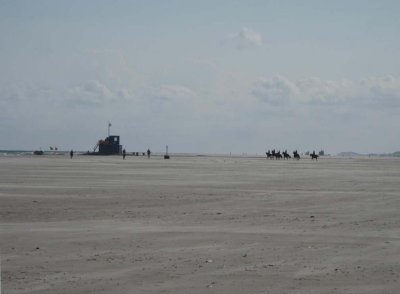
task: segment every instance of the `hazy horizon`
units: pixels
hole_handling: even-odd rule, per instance
[[[30,156],[33,152],[39,150],[43,151],[45,155],[69,155],[70,150],[59,149],[55,150],[54,148],[55,146],[49,146],[45,148],[40,147],[35,149],[20,149],[0,150],[0,156],[11,156],[15,153],[21,152],[20,156],[21,155],[25,155],[28,151]],[[168,153],[177,156],[220,156],[224,157],[228,156],[243,157],[250,157],[254,156],[259,157],[266,157],[265,152],[247,153],[248,152],[236,153],[218,153],[196,152],[174,152],[169,151]],[[377,153],[373,152],[369,153],[361,153],[354,150],[341,151],[336,153],[330,153],[323,149],[325,156],[353,156],[350,154],[354,153],[354,156],[366,156],[389,157],[391,156],[398,157],[399,150],[391,152],[383,153]],[[313,149],[309,150],[297,150],[301,156],[306,156],[307,152],[311,153],[314,151],[318,154],[321,150],[319,149]],[[164,150],[160,149],[155,149],[151,150],[153,156],[161,156],[165,154],[165,145]],[[140,157],[147,150],[126,150],[127,155],[138,152]],[[85,150],[80,150],[72,149],[77,154],[83,154],[94,151],[89,149]],[[294,151],[287,150],[291,157]],[[276,151],[280,151],[282,152],[286,149],[276,149]],[[51,147],[54,149],[49,149]]]
[[[399,1],[222,1],[40,1],[1,1],[0,6],[0,119],[1,149],[37,149],[55,145],[61,150],[91,150],[97,141],[106,137],[108,121],[112,123],[111,134],[121,135],[121,144],[128,150],[163,150],[168,143],[172,152],[236,154],[262,154],[269,149],[323,150],[331,154],[350,151],[361,153],[390,153],[400,150],[400,41],[397,36],[400,28]]]

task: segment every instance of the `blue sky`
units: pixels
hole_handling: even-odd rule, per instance
[[[322,148],[331,153],[352,150],[362,152],[392,152],[400,149],[399,125],[400,121],[400,40],[397,36],[400,28],[399,1],[0,1],[0,133],[4,139],[0,144],[0,149],[34,149],[57,145],[61,149],[88,150],[99,139],[106,135],[108,121],[112,122],[112,132],[121,135],[122,144],[130,151],[147,149],[160,150],[168,143],[172,152],[225,153],[261,153],[272,148],[304,151]]]

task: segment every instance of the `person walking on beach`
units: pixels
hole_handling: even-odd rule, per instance
[[[122,152],[123,159],[125,159],[126,155],[126,151],[124,148]]]
[[[151,152],[149,148],[147,151],[147,157],[150,158],[150,157]]]
[[[74,154],[73,150],[71,150],[70,153],[70,158],[72,159]]]

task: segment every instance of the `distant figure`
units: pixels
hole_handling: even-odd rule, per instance
[[[312,160],[314,160],[314,158],[317,162],[319,155],[316,154],[314,150],[313,153],[309,154]]]
[[[71,150],[70,153],[70,158],[72,159],[74,154],[73,150]]]
[[[280,154],[280,150],[277,152],[276,153],[274,149],[273,152],[272,152],[275,157],[275,159],[282,159],[283,158],[281,152]]]
[[[297,150],[296,150],[294,151],[293,152],[293,159],[295,159],[300,160],[300,156]]]
[[[283,153],[283,158],[288,160],[290,157],[291,159],[291,157],[287,151],[286,149]]]
[[[149,148],[147,151],[147,157],[150,158],[151,152]]]
[[[122,154],[124,161],[126,156],[126,151],[127,150],[123,149]]]
[[[274,157],[270,151],[269,149],[266,153],[267,159],[273,159]]]

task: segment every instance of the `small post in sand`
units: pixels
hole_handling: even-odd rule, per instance
[[[168,145],[166,145],[166,154],[164,155],[164,159],[170,159],[170,156],[168,154]]]

